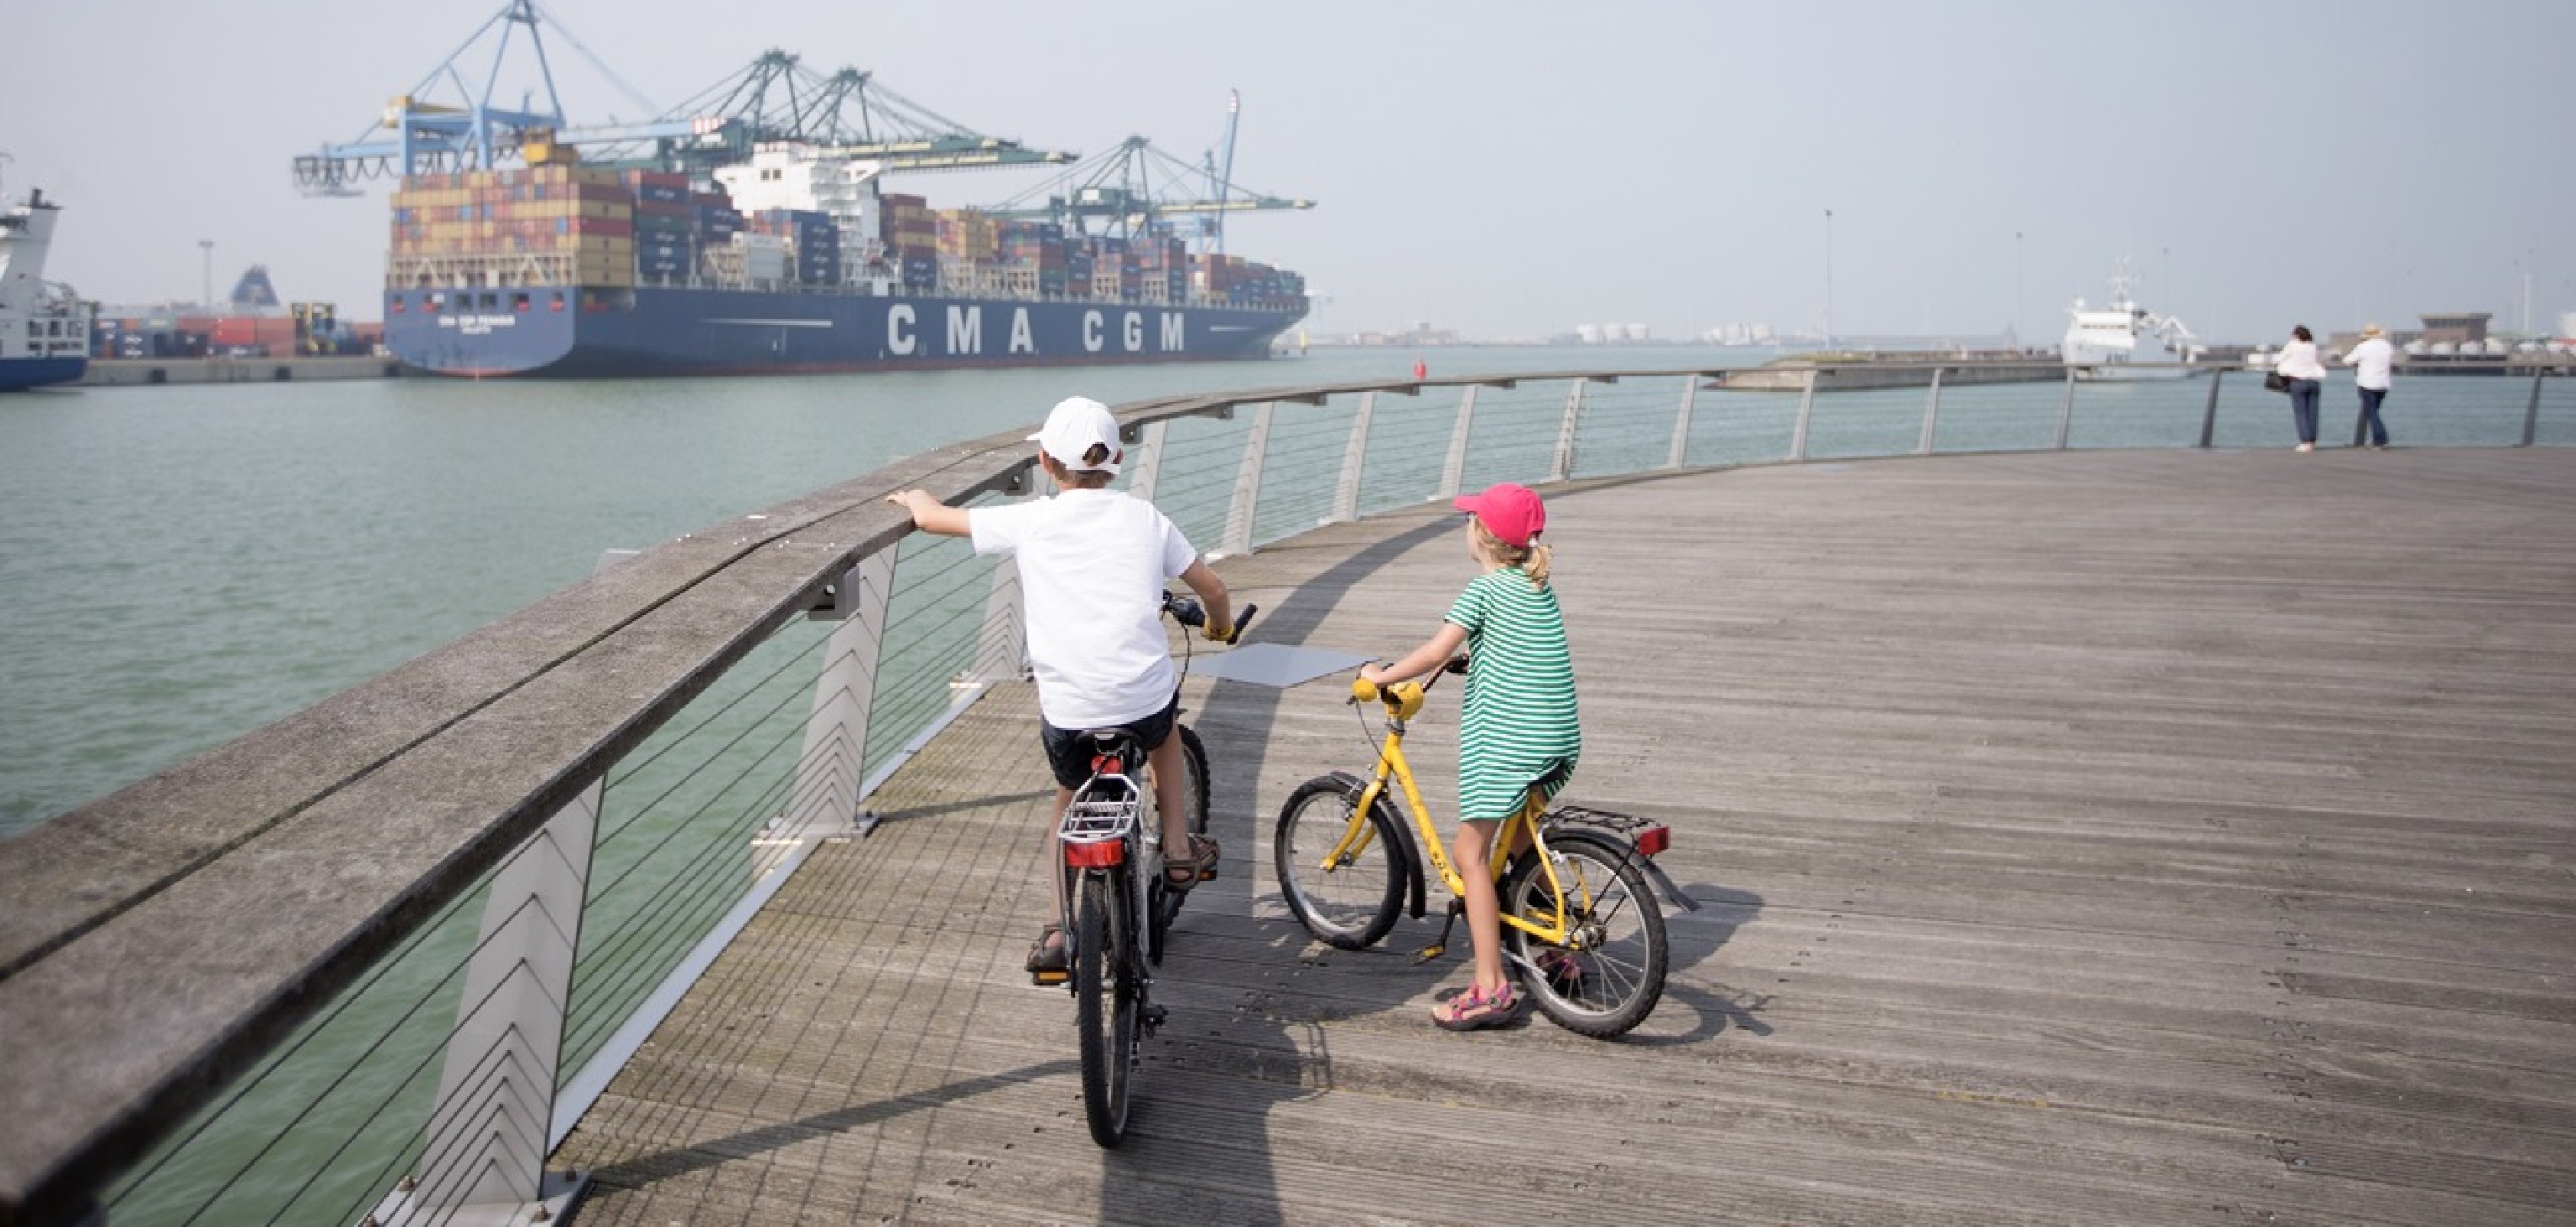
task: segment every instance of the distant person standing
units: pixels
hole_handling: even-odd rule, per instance
[[[2314,452],[2317,435],[2321,386],[2327,372],[2321,364],[2311,331],[2304,324],[2293,327],[2291,341],[2284,345],[2273,370],[2290,381],[2288,389],[2298,441],[2296,451]]]
[[[2366,428],[2368,445],[2375,450],[2385,450],[2389,447],[2388,436],[2381,417],[2381,406],[2392,384],[2393,347],[2377,323],[2369,323],[2363,329],[2364,339],[2343,358],[2343,364],[2355,367],[2362,428]]]

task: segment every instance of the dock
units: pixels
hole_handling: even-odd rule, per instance
[[[249,358],[214,357],[204,358],[91,359],[83,377],[72,386],[107,387],[285,382],[393,378],[402,374],[399,360],[389,357],[352,356]]]
[[[1415,965],[1437,922],[1405,920],[1379,950],[1345,954],[1310,942],[1280,905],[1266,858],[1275,807],[1305,777],[1368,765],[1371,733],[1330,678],[1289,690],[1193,681],[1184,700],[1211,750],[1224,875],[1193,895],[1158,989],[1172,1022],[1151,1046],[1129,1145],[1104,1153],[1084,1132],[1069,998],[1027,985],[1019,963],[1045,909],[1037,840],[1048,798],[1027,687],[996,689],[889,780],[871,833],[817,850],[610,1085],[553,1160],[593,1176],[579,1222],[1346,1223],[1645,1222],[2564,1223],[2576,1197],[2576,593],[2576,454],[2565,450],[2265,451],[1952,456],[1718,471],[1554,487],[1549,527],[1585,705],[1586,753],[1568,800],[1668,819],[1677,837],[1662,862],[1704,909],[1672,916],[1674,974],[1660,1009],[1625,1042],[1587,1041],[1539,1020],[1516,1032],[1449,1035],[1427,1022],[1434,993],[1465,982],[1461,956]],[[1425,638],[1468,573],[1456,515],[1437,505],[1313,531],[1220,564],[1229,585],[1266,609],[1254,639],[1393,656]],[[1435,807],[1453,796],[1455,690],[1439,695],[1410,743]]]
[[[1730,391],[1805,392],[1812,386],[1816,392],[1875,390],[1930,387],[1937,373],[1943,386],[2057,382],[2067,378],[2069,368],[2061,362],[2024,359],[1959,358],[1943,359],[1933,356],[1906,355],[1873,360],[1777,361],[1758,367],[1726,372],[1713,381],[1713,386]]]

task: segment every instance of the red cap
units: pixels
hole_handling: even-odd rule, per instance
[[[1456,498],[1453,504],[1457,509],[1473,514],[1488,531],[1505,544],[1514,547],[1527,547],[1545,528],[1546,514],[1538,495],[1524,486],[1510,483],[1501,483],[1490,487],[1481,494]]]

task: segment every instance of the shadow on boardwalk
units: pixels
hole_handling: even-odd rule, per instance
[[[582,1221],[1430,1223],[1641,1221],[2563,1222],[2576,1184],[2576,708],[2576,456],[2563,452],[1971,456],[1734,472],[1562,491],[1550,503],[1588,730],[1576,800],[1670,820],[1678,840],[1663,862],[1706,910],[1672,919],[1677,964],[1662,1008],[1627,1042],[1600,1044],[1540,1023],[1507,1034],[1446,1035],[1424,1021],[1434,992],[1464,981],[1463,958],[1414,965],[1437,913],[1356,954],[1312,944],[1279,905],[1267,863],[1274,808],[1305,777],[1367,763],[1374,737],[1329,680],[1287,691],[1193,681],[1186,703],[1212,750],[1225,876],[1194,894],[1159,987],[1173,1020],[1152,1047],[1131,1145],[1105,1154],[1084,1133],[1066,995],[1027,987],[1018,963],[1045,906],[1037,840],[1047,799],[1026,690],[994,694],[897,777],[875,804],[899,820],[814,857],[680,1008],[565,1146],[561,1161],[602,1172]],[[1315,533],[1220,568],[1266,611],[1257,638],[1387,656],[1421,641],[1469,574],[1452,514],[1432,507]],[[1435,704],[1409,743],[1436,808],[1453,795],[1455,700]]]

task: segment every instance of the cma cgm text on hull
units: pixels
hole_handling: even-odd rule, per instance
[[[396,355],[418,371],[461,376],[524,375],[578,377],[839,372],[1227,360],[1265,358],[1274,339],[1304,312],[1263,307],[1165,306],[799,293],[759,293],[706,289],[612,290],[534,286],[486,290],[417,290],[388,293],[386,341]]]

